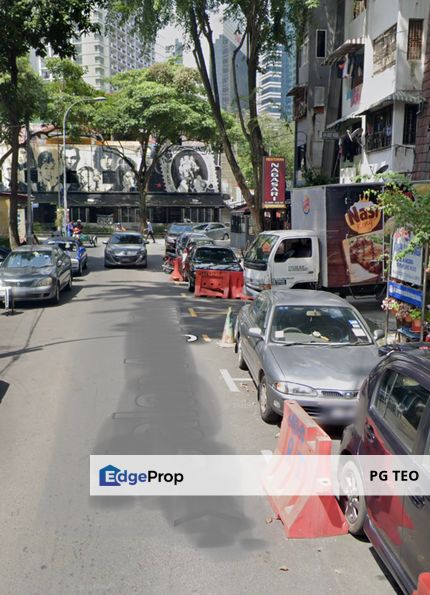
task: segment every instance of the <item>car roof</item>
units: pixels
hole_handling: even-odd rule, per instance
[[[204,244],[198,246],[198,249],[202,248],[206,248],[214,250],[216,249],[219,250],[228,250],[233,252],[232,248],[228,247],[229,246],[223,247],[225,246],[220,246],[213,244]]]
[[[48,245],[56,243],[80,243],[77,239],[69,237],[65,236],[67,237],[52,237],[47,239],[45,244],[43,245]]]
[[[317,232],[313,230],[275,230],[262,232],[256,237],[263,236],[276,236],[288,239],[289,238],[305,238],[317,236]]]
[[[424,367],[429,374],[430,372],[430,343],[428,347],[421,345],[415,349],[411,349],[406,352],[402,352],[394,351],[387,356],[387,360],[391,362],[398,362],[407,363],[415,367],[417,366]]]
[[[139,232],[133,231],[127,231],[123,232],[118,231],[113,233],[112,236],[141,236],[143,235]]]
[[[327,306],[340,307],[347,307],[354,309],[352,305],[344,299],[335,294],[328,292],[316,290],[296,289],[288,289],[276,288],[264,292],[265,294],[269,294],[273,302],[277,305],[316,306],[329,307]]]

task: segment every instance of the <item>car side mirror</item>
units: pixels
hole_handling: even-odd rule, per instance
[[[262,330],[258,327],[250,327],[247,332],[248,336],[253,338],[262,339],[263,339],[263,334]]]
[[[375,329],[373,333],[373,337],[374,341],[378,341],[379,340],[385,336],[385,332],[381,329]]]
[[[104,240],[102,243],[105,245],[107,245],[108,241]]]

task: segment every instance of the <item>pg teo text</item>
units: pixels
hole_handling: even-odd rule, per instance
[[[394,469],[392,470],[369,470],[369,477],[370,481],[385,481],[408,482],[415,482],[419,480],[419,472],[415,470],[398,470]]]

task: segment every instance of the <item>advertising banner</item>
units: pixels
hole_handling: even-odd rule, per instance
[[[413,235],[404,228],[399,228],[393,235],[391,266],[391,273],[390,277],[394,279],[415,285],[422,286],[423,265],[423,255],[421,246],[416,246],[413,253],[408,254],[403,258],[397,260],[396,256],[408,247],[412,239]]]
[[[384,252],[385,248],[383,232],[383,219],[381,211],[376,204],[378,192],[382,190],[380,186],[351,185],[347,186],[326,186],[327,247],[328,275],[328,287],[340,287],[348,285],[357,285],[376,284],[382,281]]]
[[[285,208],[285,159],[281,157],[263,157],[263,186],[262,207],[263,209],[272,208]]]

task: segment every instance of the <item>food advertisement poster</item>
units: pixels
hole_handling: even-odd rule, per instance
[[[355,185],[351,186],[326,186],[327,244],[328,274],[328,286],[333,287],[340,287],[348,285],[357,285],[374,284],[382,282],[384,250],[383,220],[381,211],[377,207],[377,196],[381,189],[379,185]]]

